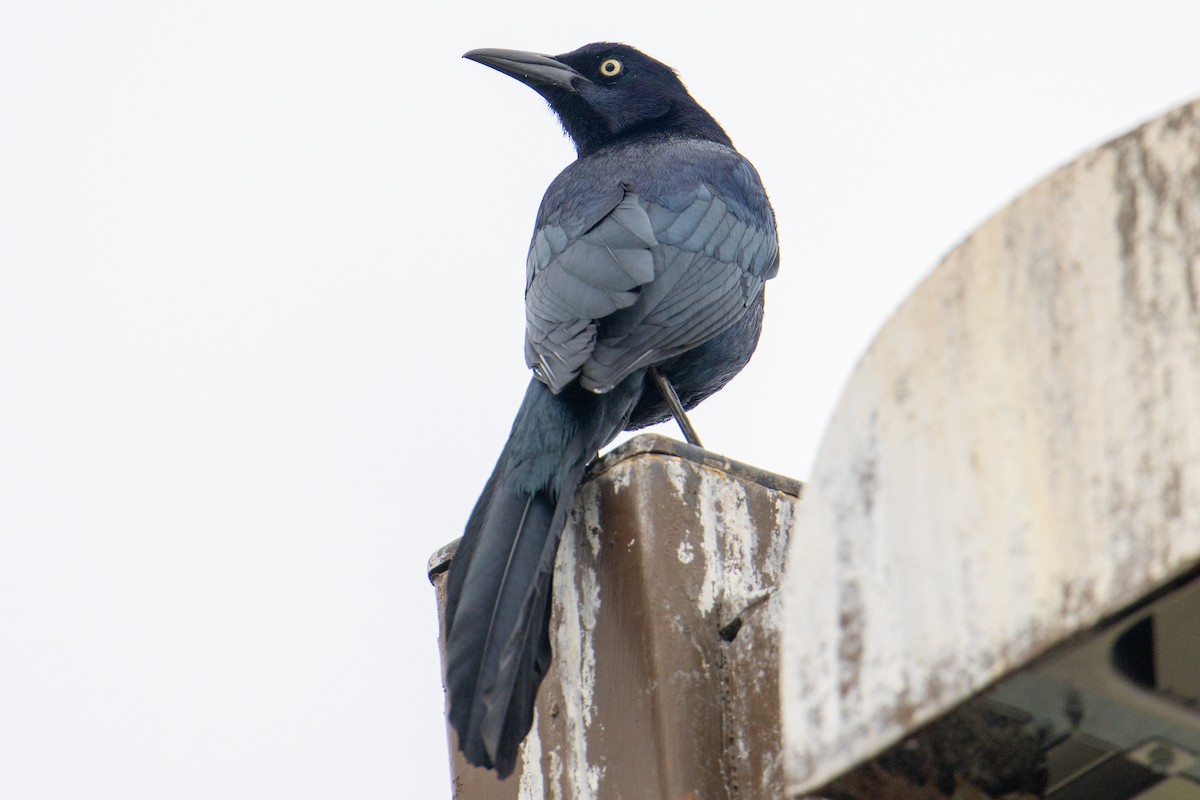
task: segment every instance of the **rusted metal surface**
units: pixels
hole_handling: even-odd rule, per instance
[[[779,797],[783,789],[777,673],[780,606],[775,590],[782,579],[787,532],[791,530],[800,484],[663,437],[641,435],[603,457],[580,488],[555,566],[553,627],[554,663],[539,693],[535,722],[515,775],[500,783],[492,773],[466,766],[450,741],[456,799],[551,798],[566,800],[695,800]],[[441,608],[444,568],[453,553],[445,549],[431,559],[430,570]]]
[[[781,674],[788,795],[805,796],[1066,638],[1088,628],[1194,565],[1200,557],[1200,102],[1179,109],[1073,162],[1024,194],[955,249],[888,322],[850,379],[818,455],[793,532],[785,587]]]

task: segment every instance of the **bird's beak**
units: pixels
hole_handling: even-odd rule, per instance
[[[503,49],[484,48],[471,50],[463,55],[464,58],[483,64],[512,77],[535,89],[551,87],[572,91],[576,91],[573,81],[590,82],[584,76],[568,65],[547,56],[531,52]]]

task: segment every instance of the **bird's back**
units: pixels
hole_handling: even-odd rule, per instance
[[[732,147],[715,142],[666,134],[620,142],[599,150],[569,165],[548,188],[540,208],[528,262],[528,355],[531,367],[568,365],[546,382],[579,379],[587,389],[604,392],[637,370],[656,364],[668,374],[689,408],[722,386],[749,360],[760,329],[763,283],[777,271],[778,249],[773,212],[755,168]],[[571,291],[596,293],[608,284],[598,275],[618,262],[620,279],[640,268],[633,258],[643,246],[647,260],[652,259],[652,277],[623,285],[621,299],[605,314],[593,319],[568,313],[546,320],[574,301]],[[583,260],[569,249],[589,236],[614,238],[597,226],[609,224],[621,199],[641,210],[641,218],[625,210],[618,223],[637,232],[639,219],[648,232],[630,238],[627,249],[598,248]],[[650,423],[666,413],[648,396],[646,402],[654,406],[635,413],[634,428]],[[584,278],[562,287],[568,271]]]
[[[666,133],[619,141],[572,162],[554,180],[546,190],[535,223],[535,233],[548,224],[558,225],[569,231],[581,223],[594,217],[604,195],[617,183],[632,187],[644,198],[677,213],[685,210],[694,191],[702,184],[709,184],[729,203],[734,214],[742,221],[775,232],[774,215],[758,173],[748,160],[732,147],[713,141]]]

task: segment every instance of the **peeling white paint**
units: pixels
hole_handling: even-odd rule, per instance
[[[574,800],[596,800],[601,776],[601,767],[589,764],[587,753],[588,731],[594,710],[596,670],[593,636],[601,603],[595,563],[600,550],[599,501],[594,497],[587,497],[575,507],[584,509],[582,524],[568,525],[556,562],[554,599],[559,621],[553,632],[557,672],[563,699],[567,743],[565,771],[570,797]],[[589,546],[586,551],[565,539],[580,533]]]
[[[710,615],[719,605],[734,613],[746,605],[754,594],[761,592],[763,588],[756,562],[757,533],[748,509],[744,492],[741,486],[708,469],[701,469],[699,485],[695,501],[698,508],[701,527],[700,548],[705,560],[705,575],[699,591],[698,605],[702,613]]]
[[[604,473],[610,482],[615,492],[618,493],[630,487],[632,473],[627,464],[622,461]]]
[[[518,791],[518,800],[545,800],[545,782],[541,764],[542,751],[538,723],[537,709],[535,707],[532,727],[521,748],[521,770]]]
[[[764,760],[760,781],[762,786],[771,786],[781,784],[780,776],[782,771],[783,760],[783,756],[782,752],[777,752]]]
[[[689,564],[694,560],[695,556],[692,546],[688,541],[685,540],[680,542],[677,549],[677,557],[680,562],[684,564]]]
[[[779,586],[785,573],[788,537],[784,536],[776,536],[771,539],[762,568],[762,574],[772,585]],[[774,531],[790,531],[793,526],[797,503],[796,499],[787,495],[781,494],[776,497],[774,512]]]
[[[668,459],[664,461],[664,466],[676,497],[687,505],[691,505],[692,501],[688,494],[686,486],[686,479],[687,471],[683,462],[678,459]]]

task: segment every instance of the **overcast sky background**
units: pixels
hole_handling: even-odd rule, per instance
[[[433,593],[424,575],[428,554],[458,534],[504,440],[528,377],[522,357],[524,258],[542,190],[574,154],[542,100],[519,83],[458,56],[482,45],[564,52],[591,40],[624,40],[671,64],[761,172],[778,214],[783,266],[768,288],[766,329],[755,361],[692,417],[708,446],[736,459],[804,479],[846,376],[889,313],[957,241],[1051,169],[1200,92],[1200,3],[968,3],[476,2],[73,2],[0,3],[0,796],[7,798],[429,798],[449,796]]]

